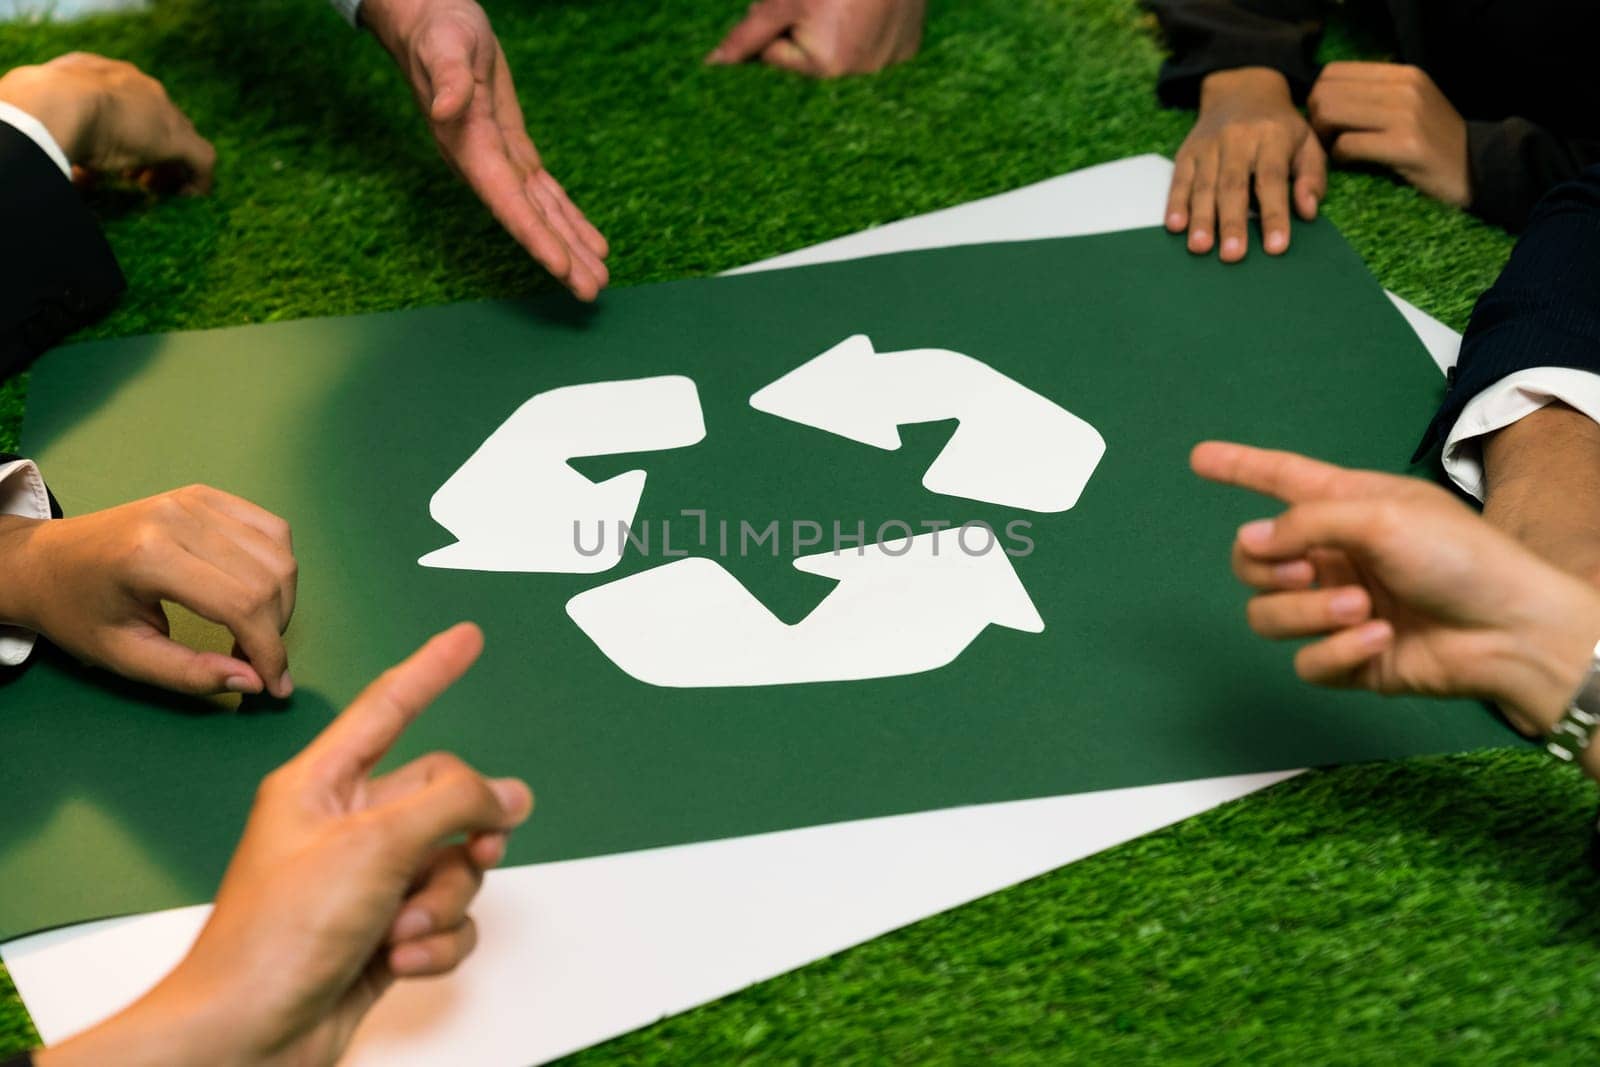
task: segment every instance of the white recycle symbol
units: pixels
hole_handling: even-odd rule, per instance
[[[948,531],[894,539],[795,559],[796,570],[837,580],[838,586],[796,625],[783,623],[715,559],[678,559],[580,593],[567,603],[568,615],[615,665],[643,683],[671,687],[751,686],[891,677],[935,670],[953,661],[990,624],[1038,634],[1045,625],[996,537],[975,552]],[[626,541],[586,552],[575,534],[578,523],[633,524],[647,474],[637,469],[595,484],[567,465],[572,458],[688,447],[707,434],[695,384],[681,375],[567,386],[538,394],[519,407],[432,497],[429,514],[458,540],[421,558],[423,566],[489,571],[600,573],[620,562]],[[878,354],[865,335],[854,335],[760,389],[749,400],[760,411],[888,451],[900,448],[899,424],[957,419],[960,425],[924,475],[922,485],[937,493],[1039,512],[1062,512],[1074,506],[1106,450],[1104,440],[1090,424],[976,359],[950,350],[922,349]]]

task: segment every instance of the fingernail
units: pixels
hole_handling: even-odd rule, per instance
[[[1304,560],[1297,560],[1276,565],[1272,571],[1275,582],[1285,585],[1299,584],[1309,580],[1314,577],[1314,572],[1310,563]]]
[[[1182,214],[1174,212],[1167,216],[1167,224],[1170,229],[1181,229],[1184,222],[1184,218]]]
[[[1387,644],[1391,635],[1390,625],[1384,620],[1375,620],[1360,628],[1360,641],[1365,645],[1372,648],[1379,648]]]
[[[1267,519],[1253,521],[1240,527],[1238,531],[1238,538],[1246,547],[1259,548],[1265,546],[1270,539],[1275,525],[1274,520]]]
[[[394,936],[396,940],[410,940],[428,933],[432,926],[432,922],[429,914],[420,909],[409,909],[401,914],[394,925]]]
[[[293,693],[294,687],[294,683],[291,674],[286,669],[281,676],[280,685],[282,689],[282,696],[286,697]]]
[[[1276,253],[1282,252],[1287,247],[1287,235],[1281,231],[1273,231],[1267,236],[1266,245],[1268,251]]]
[[[1231,255],[1240,253],[1242,250],[1242,243],[1240,239],[1236,237],[1229,237],[1224,240],[1222,249],[1225,254]]]
[[[493,779],[490,784],[493,791],[502,808],[513,814],[520,812],[527,803],[528,792],[526,786],[520,780],[513,778]]]
[[[1336,619],[1343,621],[1355,621],[1365,614],[1367,601],[1364,593],[1355,589],[1346,589],[1335,594],[1329,601],[1330,610]]]
[[[249,678],[242,676],[231,676],[225,680],[224,685],[228,691],[236,693],[254,693],[259,692],[259,686]]]
[[[1205,229],[1196,229],[1191,232],[1191,239],[1195,244],[1203,243],[1209,240],[1210,236],[1209,231]]]
[[[503,835],[498,835],[488,840],[479,848],[487,851],[485,855],[478,857],[483,866],[487,868],[497,866],[504,858],[506,846],[506,841]]]

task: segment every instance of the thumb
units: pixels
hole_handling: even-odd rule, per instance
[[[768,45],[761,54],[762,61],[771,66],[806,75],[820,76],[820,71],[815,58],[794,41],[787,38],[779,38]]]
[[[226,692],[258,694],[266,688],[260,674],[247,661],[220,653],[195,650],[151,629],[147,632],[119,632],[109,646],[108,664],[129,678],[175,691],[195,695],[208,695]]]
[[[422,83],[416,88],[424,97],[429,118],[435,122],[453,122],[463,115],[472,101],[476,85],[473,73],[477,58],[477,36],[465,27],[455,23],[435,21],[423,31],[415,50]]]
[[[741,63],[756,56],[795,23],[797,16],[795,5],[788,0],[764,0],[751,6],[745,19],[735,26],[707,58],[707,63],[720,64]]]

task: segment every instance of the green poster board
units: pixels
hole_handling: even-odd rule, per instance
[[[1198,482],[1185,466],[1191,444],[1211,436],[1295,449],[1356,465],[1401,470],[1443,384],[1437,370],[1352,252],[1325,222],[1300,228],[1289,256],[1228,267],[1186,254],[1160,231],[910,253],[787,271],[616,290],[590,311],[561,300],[482,304],[80,344],[51,353],[34,372],[24,439],[71,513],[202,481],[250,498],[292,521],[302,568],[299,608],[288,637],[297,693],[285,707],[251,702],[235,713],[139,690],[72,667],[50,651],[0,692],[6,771],[0,778],[0,938],[73,920],[203,901],[212,893],[261,775],[296,750],[369,679],[449,622],[473,618],[488,634],[482,663],[410,730],[395,760],[446,747],[491,772],[524,774],[539,795],[539,814],[512,845],[509,863],[555,860],[958,805],[1495,745],[1511,737],[1480,707],[1307,690],[1294,679],[1287,650],[1250,637],[1226,559],[1235,526],[1275,510],[1268,502]],[[602,575],[491,573],[420,568],[417,558],[454,540],[428,516],[431,494],[528,398],[557,386],[671,374],[696,382],[708,432],[697,446],[576,462],[588,478],[648,470],[638,521],[673,521],[673,547],[697,553],[695,508],[717,519],[881,525],[886,520],[1031,521],[1035,551],[1012,562],[1046,625],[1040,634],[990,626],[949,667],[904,677],[769,687],[674,689],[645,685],[618,669],[569,619],[564,605],[579,592],[661,563],[659,542]],[[919,483],[954,424],[902,426],[900,450],[886,452],[752,410],[751,393],[848,336],[864,332],[880,351],[938,347],[971,355],[1090,422],[1108,451],[1073,510],[1037,515],[929,493]],[[721,562],[783,621],[798,622],[834,585],[761,551]]]

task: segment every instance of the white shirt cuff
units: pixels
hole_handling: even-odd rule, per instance
[[[363,0],[331,0],[332,5],[352,27],[358,26],[358,17]]]
[[[64,152],[45,126],[31,114],[11,104],[0,100],[0,121],[13,126],[36,143],[56,164],[66,178],[71,179],[71,165]]]
[[[1444,470],[1456,485],[1479,500],[1484,498],[1484,478],[1481,438],[1516,422],[1553,402],[1563,402],[1600,424],[1600,374],[1571,368],[1539,367],[1526,369],[1507,376],[1469,402],[1450,431],[1442,451]]]
[[[0,514],[47,520],[51,517],[48,492],[37,466],[29,459],[0,463]],[[22,628],[0,625],[0,666],[16,666],[25,661],[33,649],[36,635]]]

